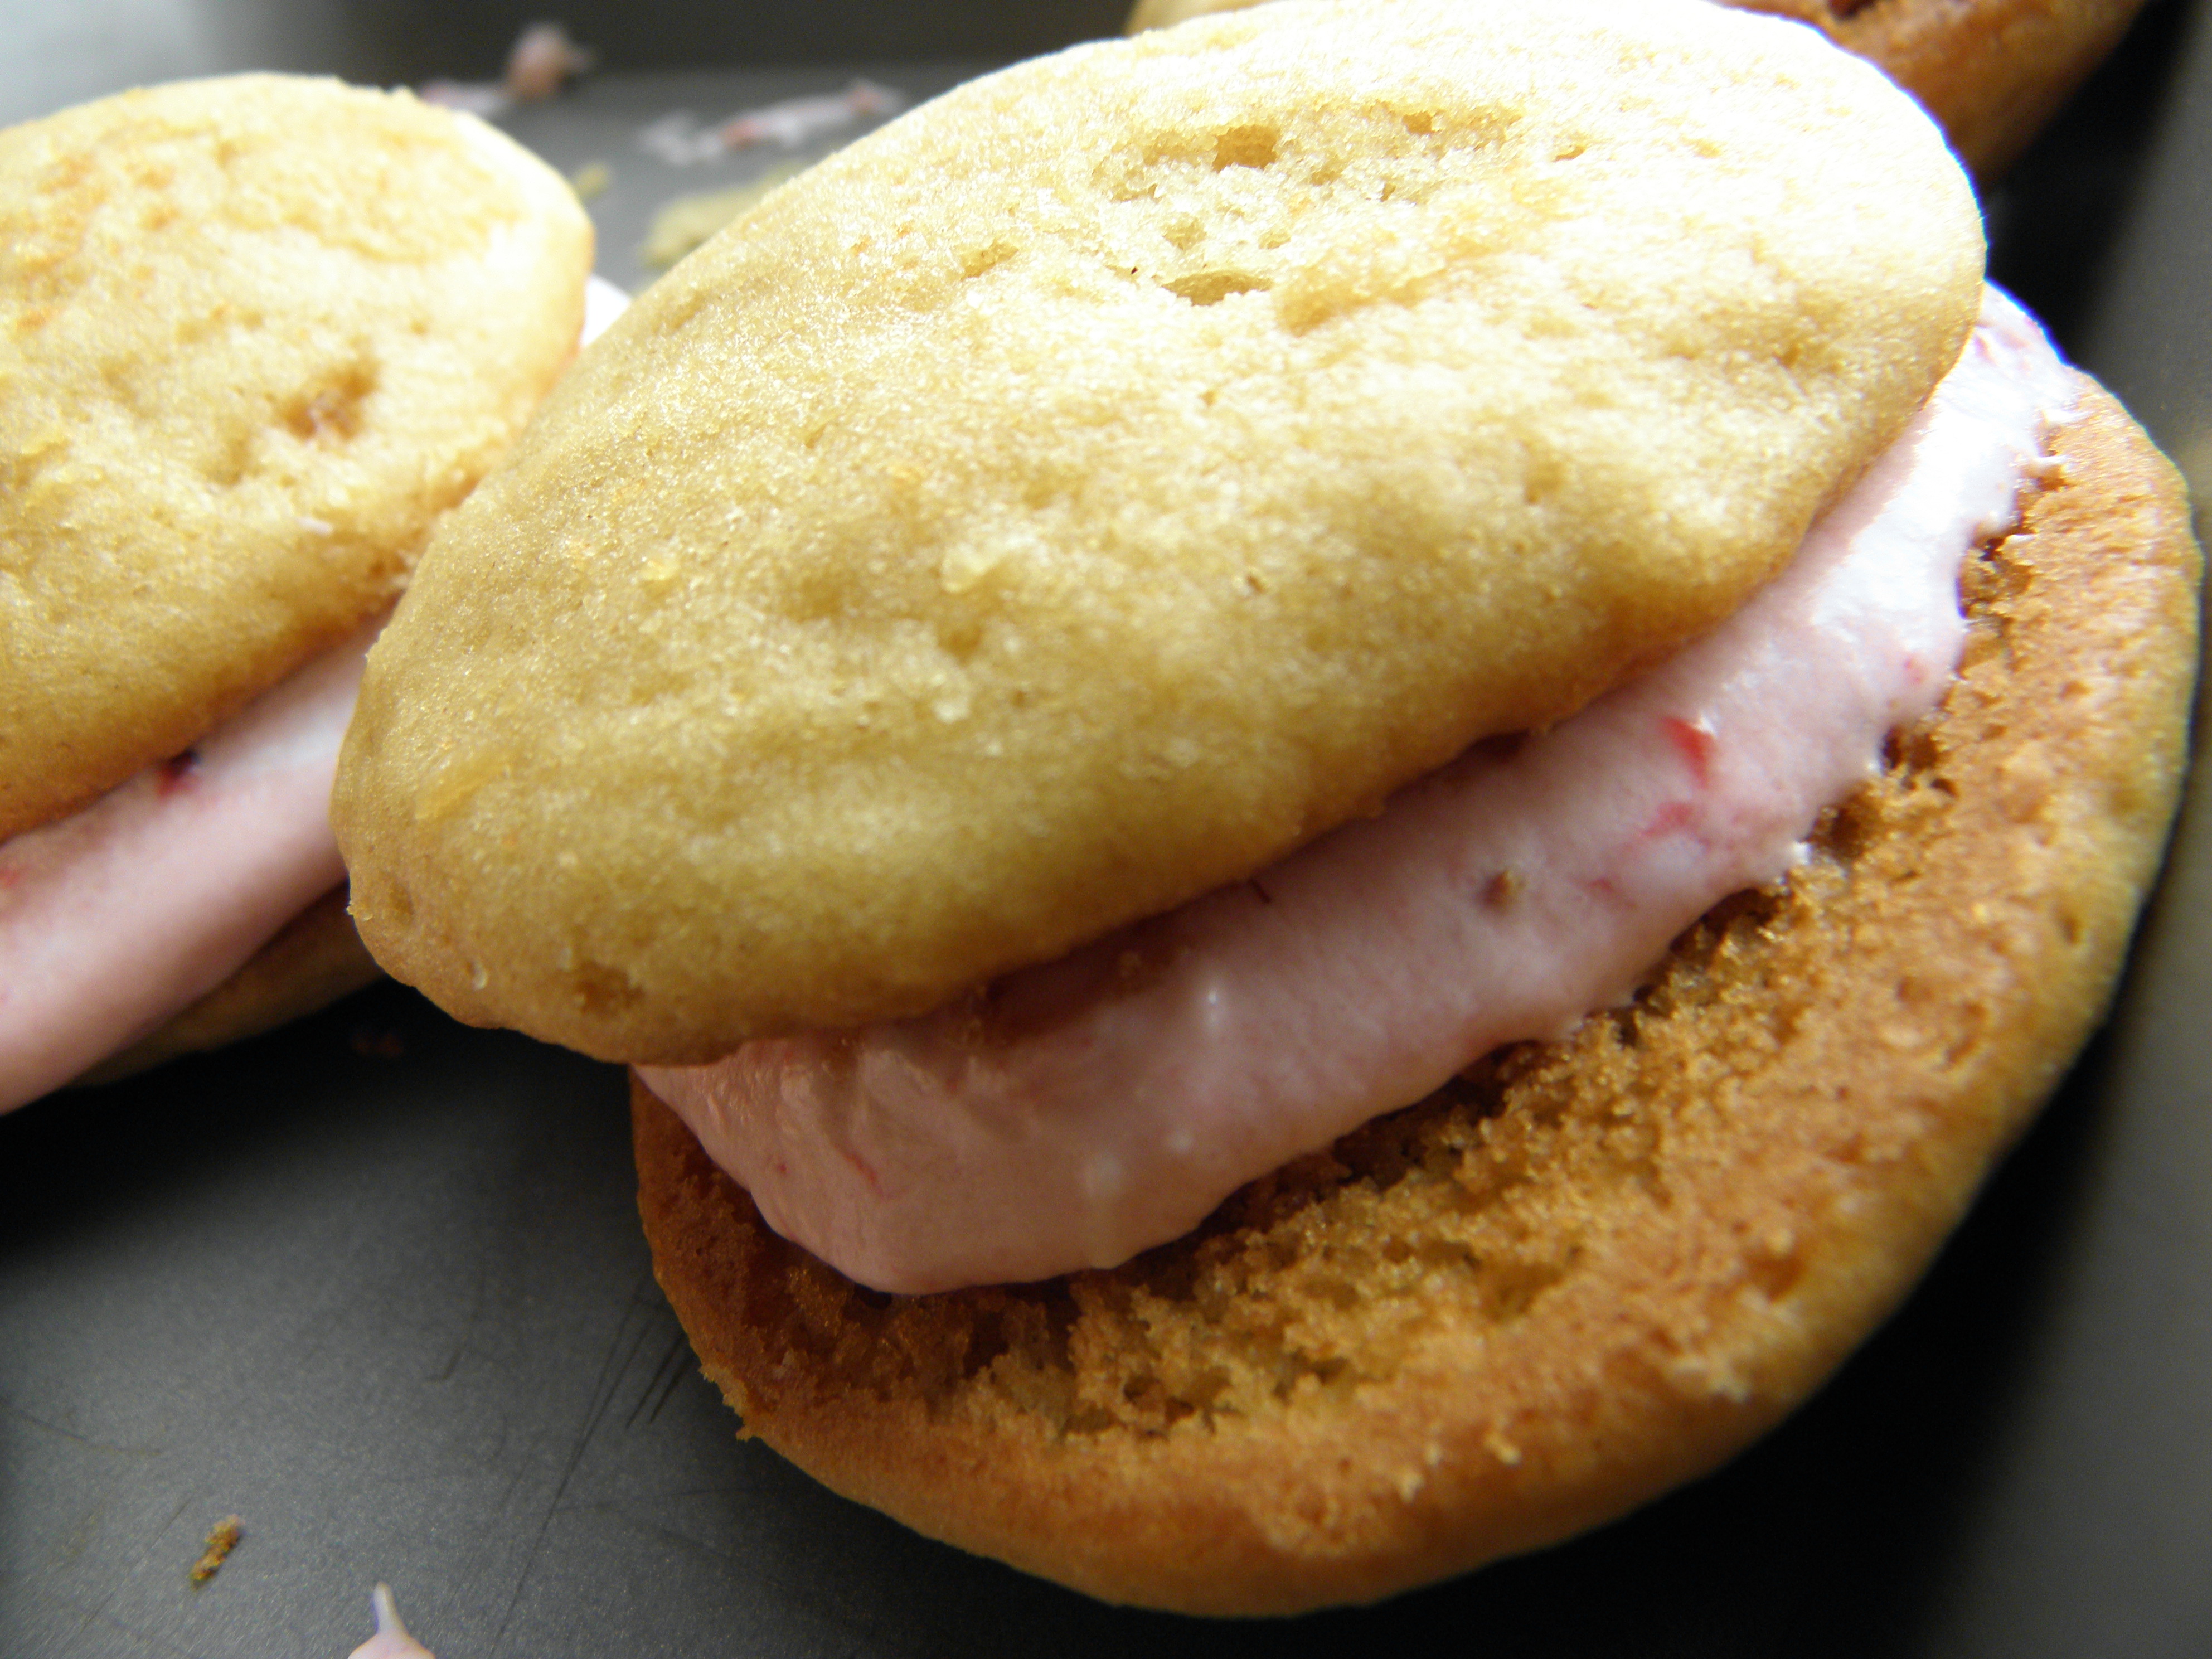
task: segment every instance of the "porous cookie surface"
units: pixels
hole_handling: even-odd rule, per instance
[[[1983,179],[1993,177],[2020,152],[2067,94],[2112,46],[2142,5],[2142,0],[1729,0],[1729,3],[1797,19],[1822,30],[1837,44],[1879,64],[1934,115],[1964,161]],[[1127,21],[1132,33],[1258,3],[1257,0],[1139,0]]]
[[[1489,733],[1546,723],[1735,607],[1905,419],[1954,358],[1978,303],[1979,226],[1967,188],[1931,127],[1872,70],[1796,28],[1707,7],[1407,3],[1382,8],[1285,5],[1047,58],[953,92],[797,179],[652,289],[554,396],[514,455],[445,530],[372,661],[337,796],[362,931],[383,962],[453,1010],[618,1058],[702,1060],[759,1032],[915,1012],[992,973],[1246,873]]]
[[[861,1291],[772,1233],[667,1109],[636,1093],[641,1202],[659,1277],[712,1376],[757,1434],[835,1487],[931,1534],[1106,1597],[1208,1613],[1273,1612],[1376,1597],[1598,1522],[1716,1463],[1802,1400],[1908,1288],[1998,1153],[2053,1085],[2104,1004],[2171,815],[2184,757],[2199,563],[2176,477],[2113,404],[2093,390],[2059,441],[2062,483],[2030,500],[2021,529],[1966,568],[1973,627],[1965,666],[1940,715],[1899,737],[1892,768],[1841,808],[1787,885],[1727,902],[1682,939],[1646,995],[1559,1042],[1506,1050],[1439,1094],[1243,1190],[1194,1235],[1116,1269],[1048,1283],[903,1299]]]
[[[390,603],[432,526],[489,467],[574,348],[592,249],[588,222],[558,176],[486,126],[394,95],[281,76],[246,76],[136,91],[0,132],[0,839],[56,816],[187,744],[259,690]]]

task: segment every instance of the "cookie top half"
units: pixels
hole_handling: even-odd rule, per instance
[[[1036,61],[955,90],[789,184],[652,289],[558,388],[509,459],[442,531],[370,665],[336,797],[360,923],[380,960],[455,1011],[621,1059],[703,1060],[761,1033],[919,1011],[990,975],[1254,871],[1485,736],[1545,725],[1727,614],[1787,558],[1814,514],[1887,443],[1956,356],[1977,308],[1983,246],[1971,191],[1930,125],[1876,72],[1798,27],[1705,6],[1409,1],[1382,9],[1288,3]]]
[[[167,85],[113,97],[0,133],[0,839],[58,815],[192,741],[260,690],[391,604],[433,526],[488,469],[575,348],[592,241],[587,220],[558,175],[477,120],[329,81],[256,76]]]

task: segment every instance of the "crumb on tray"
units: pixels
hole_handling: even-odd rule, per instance
[[[542,101],[557,94],[568,81],[594,68],[597,54],[576,43],[560,22],[539,21],[527,26],[514,42],[499,82],[464,82],[440,79],[424,83],[418,94],[427,102],[490,118],[505,112],[516,103]]]
[[[230,1515],[219,1521],[207,1536],[203,1553],[189,1571],[190,1581],[196,1586],[204,1585],[216,1575],[243,1535],[242,1521],[237,1515]]]
[[[775,188],[805,169],[794,163],[772,168],[754,181],[729,189],[683,195],[669,200],[655,214],[637,256],[641,264],[651,270],[665,270],[713,237],[726,225],[761,201]]]

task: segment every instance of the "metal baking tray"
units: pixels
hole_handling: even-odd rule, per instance
[[[1266,1624],[1212,1624],[1111,1608],[929,1542],[826,1492],[735,1431],[655,1286],[637,1224],[621,1073],[516,1036],[463,1030],[401,988],[383,986],[286,1031],[114,1086],[60,1094],[0,1121],[0,1655],[343,1656],[369,1633],[369,1589],[388,1581],[412,1630],[444,1659],[717,1654],[890,1656],[1471,1650],[1509,1656],[2184,1656],[2212,1646],[2212,811],[2202,769],[2111,1023],[1904,1310],[1794,1419],[1723,1472],[1578,1541],[1371,1607]],[[2162,6],[1990,203],[1996,266],[2199,479],[2212,483],[2212,320],[2199,298],[2212,261],[2212,33],[2179,0]],[[879,64],[820,70],[606,76],[507,118],[511,130],[571,174],[601,163],[601,274],[635,289],[647,222],[668,197],[743,182],[788,156],[754,150],[679,169],[638,148],[639,128],[678,109],[702,118],[864,78],[919,97],[951,82],[965,66]],[[234,1513],[244,1534],[218,1575],[197,1589],[187,1576],[211,1527]]]

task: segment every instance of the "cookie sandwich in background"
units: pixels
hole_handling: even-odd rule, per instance
[[[641,1200],[661,1284],[750,1434],[922,1531],[1112,1600],[1220,1614],[1370,1600],[1592,1525],[1716,1464],[1803,1398],[1905,1291],[2095,1019],[2171,817],[2193,654],[2197,556],[2171,469],[1983,276],[1970,186],[1928,119],[1875,70],[1797,26],[1699,4],[1281,3],[1040,60],[963,87],[830,158],[671,273],[549,398],[510,457],[441,530],[368,669],[333,799],[362,933],[381,962],[454,1012],[633,1063]]]
[[[20,1104],[127,1050],[123,1066],[258,1030],[363,983],[374,971],[344,915],[343,874],[327,824],[327,785],[363,653],[435,524],[469,493],[576,349],[592,243],[588,222],[558,176],[479,121],[328,81],[256,74],[135,90],[0,132],[0,1110]]]
[[[1884,4],[1832,4],[1827,0],[1727,0],[1728,3],[1804,22],[1824,32],[1834,43],[1878,64],[1929,112],[1969,169],[1984,182],[2001,173],[2127,30],[2143,0],[1885,0]],[[1137,0],[1126,24],[1131,33],[1258,3],[1262,0]]]

